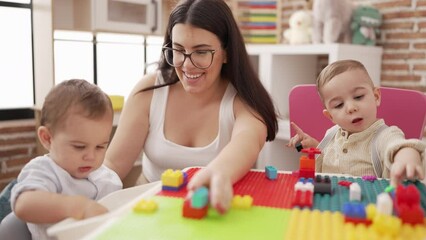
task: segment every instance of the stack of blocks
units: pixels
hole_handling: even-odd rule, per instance
[[[179,170],[174,171],[171,169],[167,169],[161,176],[162,185],[162,189],[165,190],[174,191],[178,191],[184,187],[186,185],[187,181],[187,175],[186,173]]]
[[[182,211],[182,216],[188,218],[200,219],[204,218],[207,214],[208,210],[208,198],[209,192],[207,188],[205,187],[201,187],[194,191],[191,198],[189,199],[185,199]]]
[[[315,176],[315,154],[317,154],[321,153],[319,149],[314,148],[310,148],[308,149],[302,149],[301,151],[305,153],[308,153],[308,157],[304,155],[300,157],[299,177],[310,178],[314,178]]]

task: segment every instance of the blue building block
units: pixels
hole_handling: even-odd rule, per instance
[[[200,209],[204,207],[208,204],[208,190],[207,188],[203,186],[194,191],[194,192],[191,199],[191,207],[195,208]]]
[[[359,202],[347,202],[343,204],[343,208],[342,210],[343,214],[347,217],[361,219],[366,219],[367,216],[364,204]]]
[[[269,180],[273,180],[277,179],[277,169],[275,167],[271,166],[266,166],[265,168],[265,172],[266,176]]]

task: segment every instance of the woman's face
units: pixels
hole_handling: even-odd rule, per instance
[[[216,35],[206,30],[195,27],[189,24],[176,24],[172,30],[172,48],[186,54],[192,54],[192,62],[187,56],[182,66],[175,68],[176,72],[185,91],[192,93],[202,93],[219,83],[222,64],[226,62],[226,52],[222,49],[220,41]],[[194,62],[200,66],[206,66],[205,61],[210,62],[211,56],[212,56],[211,66],[202,69],[192,64]],[[214,54],[211,50],[214,50]]]

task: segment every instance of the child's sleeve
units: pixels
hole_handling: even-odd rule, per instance
[[[11,206],[13,211],[15,202],[18,197],[22,192],[36,190],[40,190],[52,192],[57,192],[58,185],[55,183],[54,179],[56,175],[52,171],[50,166],[43,161],[39,161],[41,160],[37,158],[30,161],[21,171],[19,175],[17,180],[17,184],[12,188],[11,197]]]
[[[383,177],[389,177],[389,173],[391,165],[394,161],[394,157],[397,152],[401,149],[407,147],[413,148],[419,152],[421,156],[422,161],[424,161],[425,154],[426,144],[425,142],[418,139],[406,139],[402,130],[395,126],[391,126],[382,132],[378,138],[376,142],[380,158],[383,162],[384,166],[383,171]]]

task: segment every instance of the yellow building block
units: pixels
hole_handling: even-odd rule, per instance
[[[245,195],[243,196],[239,195],[235,195],[232,200],[232,208],[243,209],[247,209],[251,208],[251,207],[253,203],[253,198],[249,195]]]
[[[148,200],[142,199],[133,207],[133,211],[139,213],[152,213],[156,211],[158,207],[157,203],[153,200]]]
[[[180,170],[173,171],[172,169],[168,169],[162,174],[161,178],[162,184],[163,186],[174,187],[178,187],[182,185],[184,180],[182,171]]]

